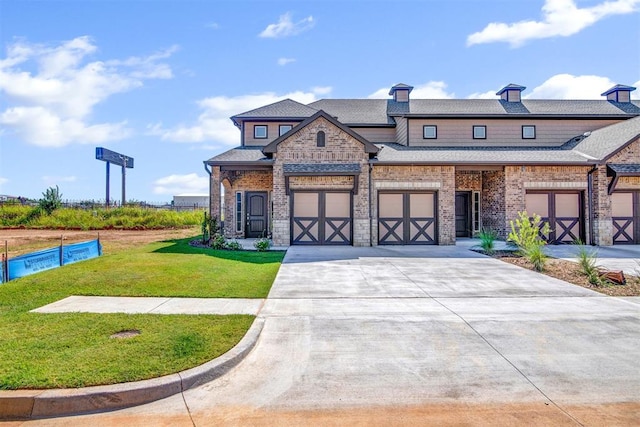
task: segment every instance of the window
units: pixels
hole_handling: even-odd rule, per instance
[[[257,139],[266,139],[268,134],[266,125],[254,125],[254,138]]]
[[[281,136],[288,132],[292,129],[292,125],[280,125],[279,128],[279,136]]]
[[[241,232],[242,230],[243,219],[242,208],[242,193],[240,192],[236,192],[235,207],[236,232]]]
[[[475,125],[477,126],[473,126],[473,139],[486,139],[486,126],[485,126]]]
[[[317,147],[325,147],[325,134],[323,131],[319,131],[317,134]]]
[[[522,128],[522,139],[535,139],[536,137],[536,127],[532,125],[523,125]]]
[[[423,127],[423,139],[436,139],[437,137],[437,126],[433,125],[426,125],[424,126]]]

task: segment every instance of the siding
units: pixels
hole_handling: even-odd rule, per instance
[[[372,128],[352,127],[351,129],[360,135],[364,138],[373,143],[387,143],[396,141],[396,129],[392,128]]]
[[[491,119],[472,118],[468,119],[415,119],[409,120],[409,146],[459,146],[463,144],[471,144],[478,146],[557,146],[580,134],[619,122],[619,120],[559,120],[523,119]],[[473,140],[472,135],[472,125],[485,125],[487,129],[487,139],[481,140]],[[437,125],[437,140],[423,140],[423,125]],[[524,125],[534,125],[536,129],[536,139],[522,139],[522,132],[521,127]]]
[[[244,146],[265,146],[280,136],[279,133],[279,125],[292,125],[294,128],[299,122],[244,122],[243,126],[244,136]],[[254,125],[265,125],[268,127],[267,132],[267,139],[254,139]]]

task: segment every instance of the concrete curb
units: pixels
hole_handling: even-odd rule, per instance
[[[255,345],[264,325],[264,319],[256,318],[248,331],[238,344],[222,356],[191,369],[157,378],[146,380],[119,384],[70,389],[34,390],[22,390],[0,391],[0,420],[19,420],[45,418],[114,410],[140,405],[171,396],[222,376],[242,361]]]

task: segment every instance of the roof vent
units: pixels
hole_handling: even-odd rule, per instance
[[[618,84],[601,94],[601,96],[606,96],[607,100],[616,102],[625,103],[631,103],[631,98],[630,93],[636,89],[635,87],[623,85]]]
[[[394,101],[399,102],[409,102],[410,98],[409,95],[413,88],[414,87],[401,83],[399,83],[391,88],[388,95],[393,95]]]
[[[508,102],[521,102],[521,92],[526,89],[526,87],[514,84],[509,84],[495,94],[501,96],[501,99]]]

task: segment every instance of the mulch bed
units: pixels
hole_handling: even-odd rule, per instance
[[[626,275],[626,285],[608,285],[596,286],[589,283],[586,276],[582,274],[577,263],[565,260],[552,258],[548,259],[543,272],[541,273],[591,290],[611,296],[640,296],[640,277]],[[518,256],[511,252],[504,251],[494,254],[493,257],[512,264],[534,271],[533,265],[524,258]]]

